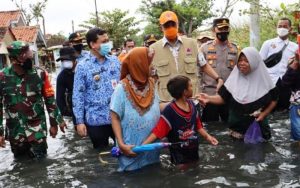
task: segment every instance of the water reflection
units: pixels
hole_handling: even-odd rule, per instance
[[[271,120],[273,132],[273,138],[271,142],[254,145],[248,145],[231,138],[226,135],[226,126],[214,123],[207,126],[208,130],[219,139],[220,145],[215,147],[202,140],[199,149],[200,161],[185,168],[177,168],[170,164],[166,149],[161,156],[161,164],[156,164],[135,172],[125,173],[119,173],[116,171],[117,165],[100,165],[98,158],[98,154],[92,147],[88,138],[81,139],[74,132],[71,124],[65,135],[59,134],[56,139],[48,138],[49,149],[47,158],[41,161],[34,161],[26,158],[17,160],[14,159],[8,144],[6,148],[0,150],[0,187],[106,187],[188,187],[290,187],[299,187],[300,163],[300,146],[290,141],[290,136],[289,123],[287,114],[282,114]],[[114,163],[117,160],[108,156],[104,159]]]

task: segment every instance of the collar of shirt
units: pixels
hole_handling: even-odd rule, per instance
[[[90,61],[94,63],[98,63],[103,64],[107,62],[108,59],[109,61],[109,57],[105,57],[103,62],[101,62],[96,58],[98,57],[94,56],[91,52],[90,55],[89,53]]]
[[[82,50],[81,54],[79,54],[77,58],[79,58],[83,57],[90,54],[89,53],[89,52],[85,50]]]
[[[276,38],[276,42],[279,43],[283,43],[288,44],[289,40],[290,39],[282,40],[279,36]]]
[[[171,45],[166,37],[164,36],[162,39],[163,47],[164,47],[168,44],[170,47]],[[183,42],[182,43],[182,39],[179,35],[177,38],[177,41],[175,42],[175,46],[179,45],[177,44],[182,44]]]

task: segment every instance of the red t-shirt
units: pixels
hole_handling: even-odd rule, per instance
[[[161,139],[167,136],[171,128],[167,122],[167,120],[162,116],[161,116],[158,122],[152,131],[152,132],[157,138]],[[189,112],[187,112],[181,109],[177,106],[175,102],[173,103],[169,104],[174,106],[171,107],[174,107],[175,111],[178,113],[182,116],[187,117],[191,117],[192,115],[192,110],[193,106],[189,104],[190,108]],[[200,116],[197,116],[196,121],[197,130],[203,128],[202,122],[201,121],[199,117]],[[172,126],[172,122],[168,122],[171,124]]]

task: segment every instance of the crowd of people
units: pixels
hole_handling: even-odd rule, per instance
[[[123,49],[117,57],[116,47],[114,50],[106,31],[100,28],[91,28],[85,36],[89,51],[83,50],[83,37],[78,33],[71,34],[68,41],[60,51],[60,56],[57,60],[62,62],[62,69],[57,78],[56,91],[56,99],[46,71],[33,65],[31,51],[27,43],[19,41],[13,42],[8,48],[12,65],[0,71],[0,109],[5,108],[0,113],[0,146],[5,147],[5,136],[10,143],[15,157],[28,154],[35,158],[44,158],[47,153],[47,128],[44,104],[49,114],[50,136],[55,137],[59,128],[63,133],[66,126],[62,116],[71,116],[75,129],[79,136],[84,137],[88,136],[97,152],[108,147],[110,137],[120,149],[123,154],[118,158],[120,171],[128,171],[135,170],[147,165],[159,162],[159,150],[137,154],[132,151],[132,147],[155,142],[160,139],[173,143],[183,143],[169,147],[172,164],[183,164],[193,162],[199,158],[198,149],[200,136],[213,145],[218,145],[218,139],[206,132],[202,122],[222,121],[229,126],[229,135],[237,139],[242,139],[252,122],[258,122],[265,142],[271,138],[271,129],[267,117],[275,110],[290,109],[291,135],[293,140],[300,141],[300,71],[298,45],[287,38],[292,29],[290,20],[284,17],[278,21],[277,30],[278,37],[265,41],[259,52],[255,47],[247,47],[240,50],[238,45],[229,41],[230,21],[226,18],[214,19],[211,33],[204,33],[195,40],[178,34],[179,22],[176,14],[171,11],[164,11],[159,18],[159,24],[164,37],[160,39],[153,34],[145,36],[143,47],[136,47],[135,41],[129,39],[125,41]],[[2,126],[5,114],[6,126]]]

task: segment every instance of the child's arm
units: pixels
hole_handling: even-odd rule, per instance
[[[142,145],[149,144],[156,140],[157,138],[157,136],[153,133],[151,133],[142,144]]]
[[[163,138],[167,136],[170,130],[170,126],[167,123],[164,118],[160,117],[160,118],[158,122],[152,131],[152,133],[147,137],[143,143],[144,144],[142,145],[151,143],[157,139],[159,139]]]
[[[217,145],[218,144],[218,140],[214,137],[207,133],[205,129],[204,128],[200,128],[199,130],[198,128],[198,133],[203,137],[209,142],[213,145]]]
[[[213,145],[217,145],[218,144],[218,140],[206,132],[206,131],[203,127],[202,123],[199,117],[197,117],[196,121],[198,133],[203,137],[209,142]]]

